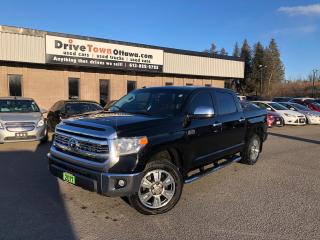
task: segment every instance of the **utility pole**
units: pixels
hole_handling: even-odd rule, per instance
[[[315,98],[315,81],[318,71],[319,70],[313,69],[312,72],[313,72],[312,85],[312,97]]]

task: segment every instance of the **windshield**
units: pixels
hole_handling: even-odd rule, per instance
[[[280,104],[276,103],[269,103],[270,106],[276,110],[287,110],[289,109],[284,106]]]
[[[188,91],[183,90],[179,89],[142,89],[131,92],[119,100],[108,109],[110,111],[117,112],[121,112],[141,114],[156,116],[162,116],[160,115],[171,116],[175,115],[181,111],[182,105],[187,95]]]
[[[19,113],[38,112],[40,111],[36,103],[32,100],[20,100],[10,99],[8,100],[0,100],[0,113],[8,113],[12,112]]]
[[[291,104],[293,107],[299,110],[304,111],[310,111],[310,109],[300,104]]]

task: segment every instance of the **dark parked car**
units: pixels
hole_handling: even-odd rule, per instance
[[[287,102],[291,100],[293,98],[289,97],[276,97],[271,100],[274,102]]]
[[[267,110],[267,126],[270,127],[277,126],[279,127],[284,126],[284,122],[280,114],[277,113],[272,111]],[[251,111],[249,110],[259,109],[260,107],[253,103],[245,100],[244,100],[240,102],[242,107],[245,111]]]
[[[108,196],[118,196],[125,197],[133,207],[143,214],[159,214],[168,211],[174,207],[180,198],[184,183],[189,183],[205,175],[216,171],[234,162],[240,162],[252,165],[256,163],[267,135],[266,130],[266,111],[258,108],[243,110],[235,93],[231,90],[205,87],[156,87],[134,90],[119,100],[107,111],[85,117],[77,117],[63,121],[55,128],[55,139],[48,155],[50,172],[55,176],[71,184]]]
[[[47,115],[47,120],[49,131],[54,131],[55,128],[57,124],[58,124],[62,121],[61,120],[65,119],[81,114],[98,111],[102,111],[104,109],[98,103],[93,101],[73,100],[62,100],[57,102],[50,108],[50,109]]]

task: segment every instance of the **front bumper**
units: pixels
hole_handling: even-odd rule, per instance
[[[285,124],[288,125],[306,125],[306,118],[304,117],[285,117],[284,120]]]
[[[308,123],[311,124],[320,124],[320,117],[318,116],[307,116],[308,120]]]
[[[50,173],[59,178],[63,180],[63,173],[65,172],[70,173],[75,176],[75,185],[83,188],[90,191],[96,192],[103,195],[112,197],[121,196],[127,196],[131,195],[135,193],[139,190],[140,183],[143,176],[142,172],[138,173],[124,174],[108,173],[100,172],[73,165],[63,161],[53,156],[49,153],[48,155]],[[125,186],[119,186],[118,181],[122,179],[125,183]]]
[[[40,127],[35,127],[33,130],[29,131],[23,131],[19,132],[15,131],[8,131],[5,127],[4,129],[0,129],[0,143],[14,142],[33,141],[38,141],[45,137],[47,133],[47,128],[46,123],[44,126]],[[16,133],[26,133],[26,136],[17,137]]]

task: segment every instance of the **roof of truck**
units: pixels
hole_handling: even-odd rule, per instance
[[[19,97],[13,96],[9,96],[7,97],[0,97],[0,100],[32,100],[33,102],[34,99],[26,97]]]

